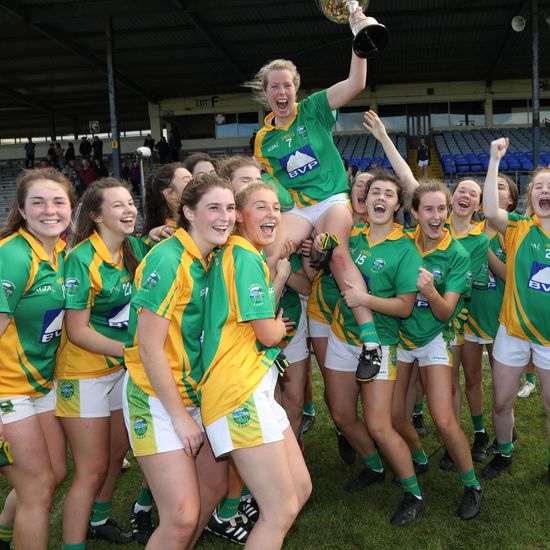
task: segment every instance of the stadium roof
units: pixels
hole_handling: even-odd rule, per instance
[[[148,127],[147,103],[170,97],[224,93],[240,91],[239,85],[269,59],[284,57],[294,60],[300,71],[304,88],[319,88],[345,77],[349,66],[350,32],[348,27],[330,22],[320,12],[314,0],[0,0],[0,136],[21,135],[30,128],[48,128],[54,112],[58,134],[84,131],[88,120],[108,120],[108,103],[106,79],[106,30],[108,18],[112,18],[118,86],[119,117],[122,131]],[[368,85],[373,86],[390,83],[477,80],[491,81],[531,77],[530,0],[372,0],[367,13],[386,25],[391,33],[389,44],[381,56],[369,63]],[[550,43],[550,0],[538,0],[540,39],[540,76],[550,78],[550,48],[542,46]],[[525,32],[515,33],[510,24],[512,17],[519,14],[527,18]]]

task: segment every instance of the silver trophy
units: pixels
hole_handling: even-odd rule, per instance
[[[350,27],[354,35],[353,44],[353,49],[356,55],[362,58],[370,58],[374,57],[386,46],[389,35],[387,28],[372,17],[367,17]],[[350,16],[359,6],[364,11],[369,4],[369,0],[317,0],[317,5],[322,12],[330,21],[342,24],[350,23]]]

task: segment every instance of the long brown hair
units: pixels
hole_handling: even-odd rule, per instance
[[[167,220],[173,216],[173,214],[163,192],[165,189],[169,189],[173,187],[172,181],[178,168],[185,168],[182,162],[174,162],[162,166],[150,175],[145,184],[145,200],[144,215],[145,219],[143,233],[148,234],[153,228],[165,225]]]
[[[421,197],[425,194],[433,192],[440,192],[444,194],[446,200],[447,210],[449,209],[451,201],[451,196],[448,189],[444,183],[440,181],[431,179],[425,180],[416,187],[413,194],[411,207],[418,213]]]
[[[76,198],[73,187],[68,179],[54,168],[47,168],[25,170],[21,171],[16,179],[16,197],[8,215],[4,228],[0,232],[0,240],[15,233],[21,228],[26,226],[26,222],[19,209],[24,209],[26,199],[30,188],[36,181],[43,180],[48,180],[56,183],[64,190],[73,210],[76,203]]]
[[[107,189],[122,187],[130,192],[129,187],[114,177],[107,177],[95,181],[88,187],[81,198],[80,209],[72,244],[74,246],[88,238],[92,235],[94,231],[98,231],[98,226],[93,218],[101,213],[103,205],[104,191]],[[130,275],[130,280],[133,281],[138,262],[128,238],[124,238],[122,249],[124,264]]]

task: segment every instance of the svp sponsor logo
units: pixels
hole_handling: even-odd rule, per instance
[[[546,293],[550,293],[550,265],[542,264],[538,262],[533,262],[528,283],[529,288],[542,292]]]
[[[61,336],[62,328],[62,324],[64,316],[64,309],[62,308],[47,311],[44,315],[40,339],[40,343],[47,343]]]
[[[288,177],[292,179],[299,177],[311,171],[320,167],[320,164],[313,151],[310,145],[306,145],[279,160],[282,167],[287,173]]]

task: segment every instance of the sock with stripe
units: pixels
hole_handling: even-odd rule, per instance
[[[153,501],[152,492],[146,488],[142,485],[140,489],[136,503],[134,505],[134,512],[138,512],[142,511],[149,512],[152,508]]]
[[[238,509],[240,501],[240,497],[235,498],[231,498],[225,497],[220,504],[218,508],[217,514],[220,519],[224,520],[228,520],[234,518],[238,513]]]
[[[305,404],[303,410],[304,413],[311,416],[315,415],[315,411],[314,402],[312,401],[310,402]]]
[[[525,375],[526,381],[527,381],[533,384],[536,384],[536,374],[534,373],[526,373]]]
[[[484,424],[484,417],[483,413],[475,416],[471,416],[472,421],[475,433],[476,432],[483,432],[485,431]]]
[[[512,441],[507,443],[497,443],[498,451],[503,457],[512,457],[513,445]]]
[[[474,469],[472,469],[466,472],[459,472],[460,479],[465,487],[479,487],[480,485],[477,479]]]
[[[359,339],[362,344],[368,349],[374,349],[380,345],[380,341],[377,333],[374,321],[359,325]]]
[[[428,462],[428,458],[424,451],[422,447],[421,446],[418,450],[413,453],[412,454],[412,459],[414,463],[419,464],[427,464]]]
[[[377,451],[375,454],[362,456],[361,459],[365,467],[377,472],[381,472],[385,470],[379,455]]]
[[[97,526],[105,524],[110,515],[112,507],[112,501],[100,502],[102,503],[95,502],[93,504],[91,521],[90,522],[92,526]]]
[[[419,415],[423,413],[424,402],[422,401],[420,401],[420,402],[414,405],[413,414],[413,416]]]
[[[401,480],[400,481],[401,486],[404,492],[408,492],[411,493],[419,499],[422,499],[422,494],[420,488],[418,484],[416,475],[412,476]]]
[[[0,540],[2,541],[6,541],[8,542],[12,540],[13,536],[13,526],[8,526],[0,524]]]

